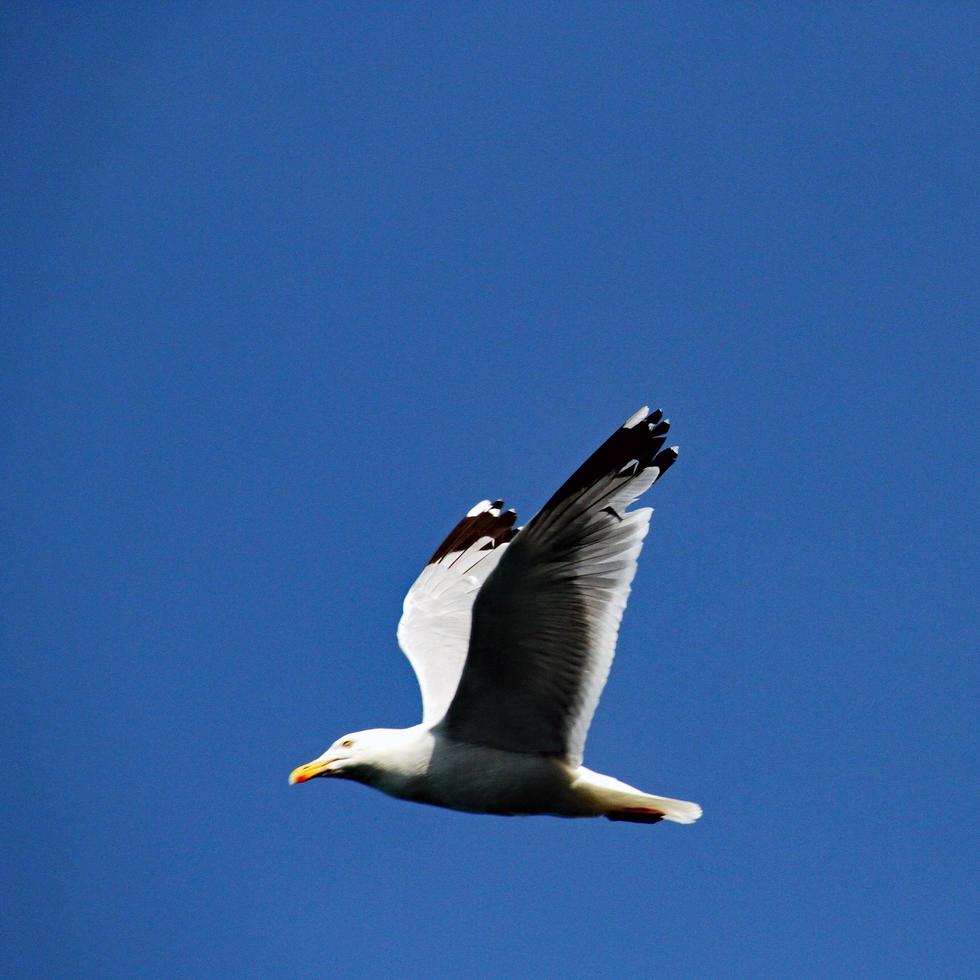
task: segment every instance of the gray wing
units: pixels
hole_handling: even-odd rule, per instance
[[[457,739],[507,750],[566,758],[573,765],[580,764],[588,729],[614,656],[618,630],[652,512],[649,508],[626,510],[677,459],[677,447],[663,449],[669,425],[660,411],[649,414],[646,408],[635,414],[584,463],[513,540],[477,594],[465,667],[444,721],[448,734]]]
[[[406,596],[397,633],[399,643],[412,666],[419,684],[423,703],[423,723],[431,725],[442,719],[456,690],[466,657],[470,634],[472,605],[479,589],[495,566],[507,544],[516,533],[514,510],[502,511],[503,502],[486,500],[475,505],[450,533],[430,559]]]

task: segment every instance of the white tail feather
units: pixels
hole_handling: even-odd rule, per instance
[[[693,802],[644,794],[638,794],[638,798],[642,799],[640,806],[662,811],[664,819],[683,824],[693,823],[701,817],[703,812],[701,806]],[[615,815],[606,814],[612,819],[616,819]],[[621,816],[618,819],[629,819]]]
[[[683,824],[693,823],[702,816],[702,808],[696,803],[648,794],[611,777],[580,767],[573,787],[580,797],[589,803],[596,815],[603,815],[611,820],[648,823],[663,819]]]

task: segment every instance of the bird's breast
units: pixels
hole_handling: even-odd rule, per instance
[[[571,775],[567,766],[558,760],[527,754],[514,753],[441,738],[436,740],[427,771],[406,785],[401,795],[419,802],[477,813],[510,814],[553,813],[578,816],[581,805],[570,789]]]

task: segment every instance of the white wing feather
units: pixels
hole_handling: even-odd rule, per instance
[[[515,531],[513,527],[516,517],[513,511],[501,512],[502,502],[483,501],[471,509],[435,553],[405,597],[397,634],[399,644],[412,666],[419,684],[423,703],[423,724],[432,725],[442,718],[456,691],[468,649],[474,599],[483,583],[495,567]]]

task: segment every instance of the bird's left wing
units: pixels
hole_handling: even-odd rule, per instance
[[[626,510],[677,458],[676,447],[664,448],[669,424],[659,411],[650,414],[645,407],[635,414],[586,460],[514,539],[479,592],[473,608],[472,635],[463,673],[444,722],[447,732],[456,739],[510,751],[560,757],[579,766],[589,725],[614,657],[617,634],[652,511],[646,508]]]
[[[407,594],[397,632],[398,641],[414,670],[420,687],[423,704],[423,724],[434,724],[442,718],[456,690],[468,650],[473,604],[477,593],[515,534],[516,513],[512,510],[503,511],[503,501],[485,500],[474,506],[451,532],[435,552]]]

